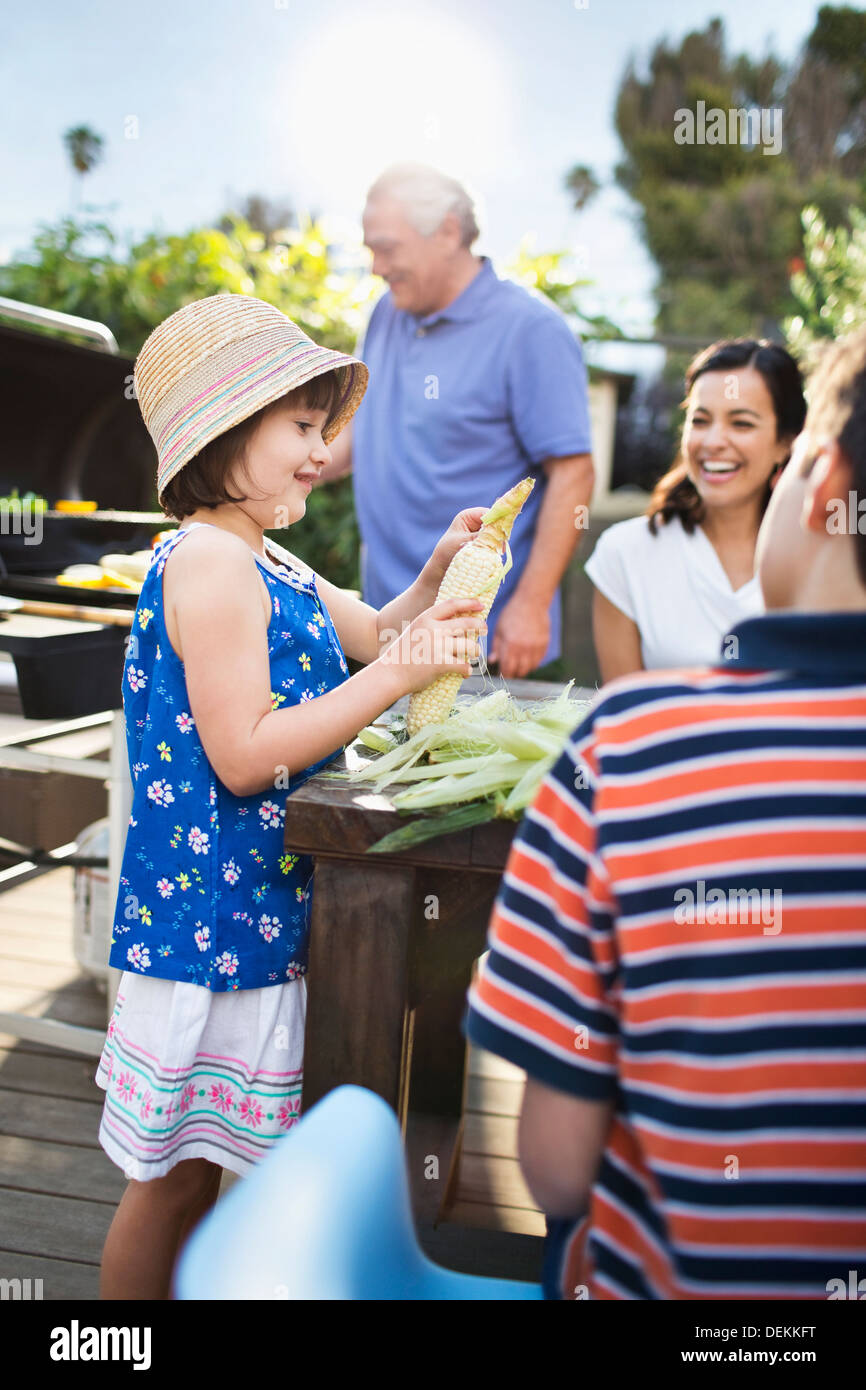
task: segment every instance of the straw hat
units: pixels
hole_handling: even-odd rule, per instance
[[[257,298],[232,294],[219,294],[187,304],[164,320],[147,338],[134,364],[134,385],[141,412],[158,454],[157,491],[160,502],[166,485],[207,443],[295,388],[328,371],[336,370],[340,391],[338,408],[322,436],[328,444],[353,416],[365,392],[369,376],[367,365],[347,355],[318,346],[289,318],[273,306]]]

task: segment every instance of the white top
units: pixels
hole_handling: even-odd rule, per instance
[[[733,590],[715,548],[700,525],[688,536],[678,516],[663,524],[659,519],[657,533],[653,537],[645,515],[611,525],[601,535],[584,569],[595,586],[613,604],[636,623],[640,633],[643,666],[649,670],[720,663],[722,639],[743,619],[765,612],[757,574],[738,590]]]

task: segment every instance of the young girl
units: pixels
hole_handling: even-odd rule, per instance
[[[276,308],[246,296],[218,295],[183,307],[150,334],[135,364],[136,394],[158,454],[157,493],[163,510],[183,525],[157,547],[138,601],[125,663],[123,691],[133,798],[115,913],[110,963],[123,973],[96,1078],[105,1095],[99,1142],[129,1178],[102,1252],[102,1298],[167,1299],[178,1248],[217,1197],[223,1167],[242,1175],[298,1120],[301,1091],[313,861],[282,844],[286,797],[396,700],[449,670],[470,674],[481,600],[435,600],[439,583],[455,551],[480,527],[481,507],[460,512],[412,587],[378,612],[323,579],[263,535],[301,520],[313,482],[330,459],[328,444],[355,412],[367,387],[368,369],[354,358],[318,347]],[[344,652],[364,667],[349,678]]]

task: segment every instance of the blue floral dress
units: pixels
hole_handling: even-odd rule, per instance
[[[99,1138],[108,1155],[132,1178],[160,1177],[181,1159],[201,1156],[241,1174],[299,1117],[313,864],[310,858],[285,848],[282,834],[287,796],[335,756],[339,748],[296,775],[276,769],[275,788],[240,798],[223,786],[208,761],[189,707],[183,665],[168,641],[162,602],[162,574],[169,554],[199,522],[181,528],[157,548],[138,600],[125,662],[123,696],[133,797],[115,912],[110,964],[124,972],[95,1080],[106,1092]],[[267,631],[272,706],[276,709],[312,699],[344,682],[349,672],[334,626],[317,593],[314,573],[299,570],[285,551],[268,540],[274,564],[253,553],[271,597],[272,612]]]

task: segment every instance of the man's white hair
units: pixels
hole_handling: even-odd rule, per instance
[[[407,219],[421,235],[430,236],[438,229],[447,214],[453,213],[459,222],[463,245],[469,247],[479,234],[473,199],[461,183],[431,166],[412,162],[402,162],[389,166],[376,180],[367,192],[367,203],[382,198],[394,199],[405,209]]]

